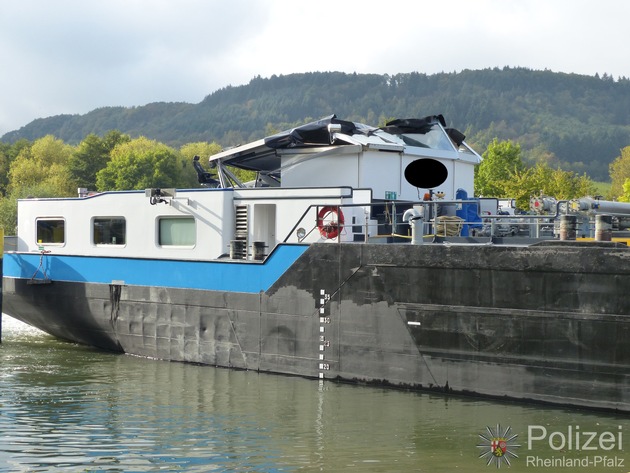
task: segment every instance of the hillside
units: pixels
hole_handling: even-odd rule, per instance
[[[74,145],[90,133],[102,134],[115,128],[134,137],[142,135],[174,146],[197,141],[216,141],[225,147],[263,137],[267,134],[334,113],[341,118],[377,125],[392,117],[418,117],[441,113],[446,117],[448,124],[466,133],[468,141],[481,153],[494,137],[520,142],[527,159],[544,159],[565,169],[587,174],[597,180],[608,180],[608,164],[620,154],[620,149],[630,145],[630,79],[614,80],[609,76],[596,77],[514,68],[494,69],[428,75],[415,72],[392,75],[350,74],[335,72],[318,72],[252,79],[247,85],[235,87],[229,86],[210,94],[201,103],[154,103],[133,108],[115,107],[100,108],[83,115],[63,115],[36,120],[18,130],[5,134],[1,141],[10,142],[25,138],[31,141],[49,133]]]

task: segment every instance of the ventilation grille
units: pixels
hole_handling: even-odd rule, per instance
[[[248,237],[248,205],[237,205],[235,215],[235,228],[234,241],[232,245],[232,252],[231,257],[234,259],[247,259]]]

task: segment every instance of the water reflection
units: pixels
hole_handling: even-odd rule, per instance
[[[0,471],[96,471],[119,472],[177,471],[309,472],[351,470],[365,472],[423,471],[485,471],[485,462],[479,459],[478,436],[489,425],[508,425],[523,438],[529,424],[553,426],[582,425],[582,430],[620,425],[630,433],[630,422],[627,417],[439,396],[286,377],[167,362],[105,353],[63,342],[4,318],[3,342],[0,347]],[[522,457],[513,461],[511,471],[549,471],[554,469],[528,467]],[[536,454],[550,456],[558,453],[542,446]],[[630,469],[591,468],[587,471],[630,471]]]

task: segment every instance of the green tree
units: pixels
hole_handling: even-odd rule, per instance
[[[174,149],[156,141],[141,137],[125,143],[118,144],[111,152],[111,158],[107,165],[97,173],[96,184],[99,191],[113,190],[140,189],[159,187],[176,187],[181,179],[182,170],[180,154]]]
[[[505,182],[503,190],[506,196],[516,199],[518,208],[525,209],[529,208],[529,201],[532,196],[543,195],[549,195],[561,200],[566,200],[595,194],[595,184],[585,175],[579,176],[572,172],[551,168],[547,163],[541,162],[532,167],[524,169],[514,174],[510,180]]]
[[[483,159],[481,163],[475,170],[475,193],[480,196],[487,197],[511,197],[506,192],[506,184],[518,173],[525,169],[521,156],[521,150],[520,145],[511,141],[499,141],[496,137],[490,144],[483,155]]]
[[[110,157],[110,153],[115,146],[121,143],[125,143],[130,141],[130,137],[121,133],[117,130],[112,130],[102,138],[94,134],[88,135],[78,146],[75,151],[69,159],[68,166],[70,173],[76,187],[84,187],[90,190],[96,190],[96,174],[108,164]]]
[[[624,181],[623,188],[623,195],[620,196],[618,200],[622,202],[630,202],[630,178],[629,178]]]
[[[60,196],[57,184],[51,181],[45,181],[14,189],[10,194],[0,198],[0,225],[4,230],[5,235],[15,235],[17,230],[17,201],[20,199],[36,197],[41,198],[56,197]]]
[[[9,182],[7,188],[10,193],[22,189],[29,189],[34,192],[46,190],[56,196],[67,196],[74,195],[76,190],[67,165],[69,158],[73,152],[73,148],[50,134],[37,140],[29,147],[24,147],[10,165],[9,174]],[[42,197],[36,193],[34,197]]]
[[[180,152],[183,158],[187,160],[192,162],[194,156],[199,156],[202,163],[205,163],[209,157],[222,151],[221,147],[218,143],[214,142],[210,143],[206,142],[195,142],[193,143],[189,143],[184,145],[180,148]]]
[[[15,199],[7,197],[2,197],[0,200],[0,226],[3,230],[5,235],[16,235],[17,231],[17,203]]]
[[[621,151],[621,155],[616,158],[609,166],[609,171],[612,184],[609,197],[613,199],[625,195],[624,189],[624,185],[627,179],[630,179],[630,146],[625,146]]]
[[[127,134],[125,134],[118,130],[110,130],[103,136],[103,141],[106,149],[110,152],[117,145],[122,143],[126,143],[131,141],[131,137]]]
[[[5,195],[9,181],[10,153],[11,146],[8,144],[0,143],[0,195]]]

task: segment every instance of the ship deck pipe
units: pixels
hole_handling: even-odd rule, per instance
[[[411,236],[412,234],[411,243],[414,245],[418,245],[423,243],[423,216],[416,208],[412,208],[405,211],[402,218],[403,222],[408,223],[411,228]]]
[[[596,213],[602,213],[615,214],[630,215],[630,203],[626,202],[608,201],[590,198],[583,198],[571,201],[571,206],[574,211],[584,211]]]

